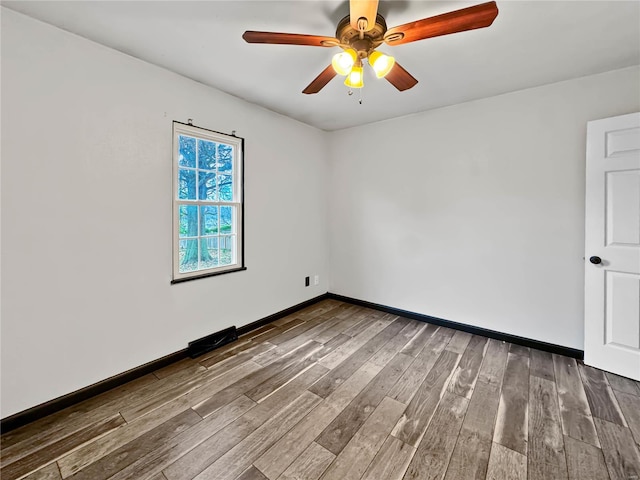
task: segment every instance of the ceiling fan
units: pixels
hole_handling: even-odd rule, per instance
[[[394,46],[434,37],[491,26],[498,13],[498,8],[494,1],[419,20],[388,29],[384,17],[377,13],[379,0],[350,0],[350,14],[343,18],[338,24],[335,37],[285,33],[252,31],[245,31],[242,38],[249,43],[297,45],[324,47],[339,47],[344,50],[333,57],[332,64],[327,67],[302,91],[306,94],[316,94],[337,75],[346,75],[345,84],[351,88],[363,88],[363,72],[362,61],[366,59],[378,78],[385,78],[400,91],[410,89],[419,82],[392,57],[379,52],[377,48],[384,43],[390,46]]]

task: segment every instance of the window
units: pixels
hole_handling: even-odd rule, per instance
[[[244,269],[243,252],[243,139],[180,123],[174,121],[173,129],[173,283],[189,279]]]

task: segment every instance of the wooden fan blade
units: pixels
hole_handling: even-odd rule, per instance
[[[350,0],[350,24],[354,29],[359,30],[358,21],[361,17],[367,19],[367,26],[364,31],[368,31],[373,29],[376,23],[376,19],[378,7],[378,0]]]
[[[317,93],[333,79],[337,74],[334,69],[332,65],[330,65],[322,71],[303,91],[302,93],[307,94],[313,94]]]
[[[332,47],[338,45],[339,41],[333,37],[299,34],[271,32],[249,31],[245,31],[242,37],[248,43],[278,44],[297,45],[328,47]]]
[[[400,65],[396,62],[393,67],[391,71],[384,77],[387,80],[400,91],[403,91],[411,88],[417,84],[418,80],[414,78],[411,74]]]
[[[491,25],[498,14],[498,9],[495,1],[482,4],[409,23],[387,30],[384,39],[388,45],[399,45],[424,39],[434,37],[475,29],[487,27]]]

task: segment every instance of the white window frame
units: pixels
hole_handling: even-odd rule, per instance
[[[188,280],[238,271],[246,269],[244,262],[244,243],[243,239],[244,221],[244,195],[243,174],[244,138],[228,135],[187,124],[173,121],[173,148],[172,161],[173,189],[172,194],[173,202],[173,272],[172,283],[177,283]],[[179,256],[180,240],[180,228],[179,209],[181,205],[212,206],[235,206],[235,215],[233,222],[235,229],[235,260],[232,264],[187,272],[180,272],[180,260]],[[232,169],[233,201],[185,200],[179,199],[179,139],[180,135],[233,146],[233,162]],[[198,244],[200,249],[200,231],[198,231]],[[198,169],[197,152],[196,147],[196,170]]]

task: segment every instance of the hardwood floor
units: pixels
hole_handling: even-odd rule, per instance
[[[239,341],[194,360],[184,360],[2,436],[1,478],[39,480],[189,480],[331,480],[471,479],[640,480],[640,383],[587,367],[576,360],[330,300],[326,300],[240,337]]]

